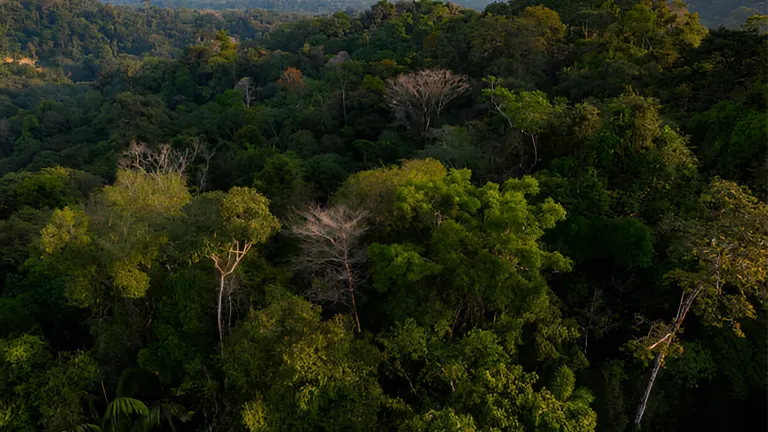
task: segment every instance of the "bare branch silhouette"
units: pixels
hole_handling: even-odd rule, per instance
[[[365,211],[353,210],[343,206],[336,206],[329,208],[323,208],[319,206],[312,206],[299,213],[300,220],[290,228],[290,233],[300,241],[302,250],[295,262],[296,268],[309,272],[314,279],[313,283],[307,294],[310,300],[334,304],[339,303],[347,305],[351,310],[357,324],[358,331],[361,330],[356,301],[356,291],[364,276],[362,265],[367,261],[365,251],[360,239],[366,230],[365,220],[367,215]]]
[[[438,70],[429,69],[407,74],[402,74],[395,78],[388,81],[388,87],[385,94],[385,98],[388,105],[398,119],[422,132],[426,132],[439,117],[443,109],[449,102],[465,93],[469,88],[466,76],[455,74],[448,70]]]

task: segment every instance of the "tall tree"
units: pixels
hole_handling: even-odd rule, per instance
[[[254,245],[263,243],[280,229],[279,221],[269,211],[269,201],[253,189],[240,187],[235,187],[226,193],[219,191],[202,194],[195,198],[184,210],[184,218],[179,222],[189,226],[181,230],[183,236],[191,236],[193,245],[191,251],[193,258],[205,257],[211,260],[218,274],[219,286],[217,292],[217,320],[220,344],[223,355],[224,331],[224,319],[222,313],[226,293],[229,306],[229,317],[227,321],[231,326],[231,312],[232,276]],[[186,231],[191,228],[192,232]]]
[[[325,209],[318,206],[313,206],[298,213],[300,220],[291,226],[290,233],[300,241],[301,253],[295,259],[295,264],[298,269],[306,271],[313,276],[313,285],[309,293],[311,299],[332,304],[339,302],[347,305],[351,310],[356,323],[358,332],[362,332],[358,312],[356,292],[365,277],[362,265],[366,259],[365,250],[362,244],[362,237],[366,230],[366,212],[359,210],[352,210],[343,205],[339,205]]]
[[[438,120],[441,113],[447,104],[464,93],[470,88],[465,76],[455,74],[448,70],[439,70],[427,69],[407,74],[402,74],[393,79],[388,80],[388,86],[385,95],[386,102],[397,118],[421,134],[427,131]]]
[[[693,310],[705,324],[717,326],[729,325],[736,335],[742,337],[741,324],[742,319],[756,318],[756,304],[762,304],[768,291],[768,227],[765,223],[768,218],[768,206],[751,195],[747,189],[727,181],[715,179],[700,198],[700,218],[689,222],[678,222],[677,227],[682,236],[675,252],[683,254],[681,258],[689,262],[689,266],[673,271],[670,276],[683,290],[675,317],[670,321],[653,322],[649,334],[630,345],[644,350],[643,355],[653,354],[654,359],[650,377],[641,396],[634,420],[635,428],[640,426],[652,390],[659,372],[668,354],[680,349],[678,339],[688,313]]]
[[[524,135],[530,136],[533,153],[533,161],[529,171],[539,162],[539,145],[537,141],[537,137],[553,119],[557,111],[558,107],[552,104],[544,93],[539,91],[527,92],[513,92],[503,87],[496,78],[491,76],[486,80],[491,88],[483,90],[483,95],[487,97],[496,113],[502,116],[511,128],[520,130]]]

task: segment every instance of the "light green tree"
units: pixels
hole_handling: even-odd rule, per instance
[[[243,404],[242,421],[250,432],[285,431],[314,429],[322,431],[352,430],[361,431],[376,431],[379,412],[386,400],[376,378],[379,355],[375,347],[355,336],[354,323],[340,316],[321,321],[320,310],[303,300],[293,297],[286,297],[243,321],[235,328],[225,347],[225,368],[231,395]]]

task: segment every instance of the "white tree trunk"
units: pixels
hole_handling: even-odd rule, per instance
[[[661,366],[663,358],[662,352],[658,352],[656,356],[650,378],[647,384],[636,413],[634,424],[635,429],[638,429],[643,417],[645,409],[646,409],[648,400]]]
[[[220,338],[220,348],[223,357],[223,342],[222,319],[222,309],[223,295],[225,287],[225,275],[220,273],[220,285],[218,299],[218,309],[217,314],[218,330]]]

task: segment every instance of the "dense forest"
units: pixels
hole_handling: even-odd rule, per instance
[[[344,10],[351,11],[363,9],[375,4],[377,0],[148,0],[153,5],[163,7],[180,8],[211,9],[216,10],[257,8],[261,9],[320,14],[326,14]],[[684,2],[690,9],[691,13],[698,13],[702,24],[714,28],[721,26],[738,29],[750,16],[765,14],[768,10],[765,0],[688,0]],[[512,3],[534,6],[541,4],[546,4],[557,11],[572,7],[581,8],[585,5],[597,6],[605,2],[599,0],[592,1],[573,2],[569,0],[519,0]],[[482,10],[495,0],[457,0],[453,2],[462,6],[478,10]],[[143,7],[147,0],[105,0],[105,3],[137,6]]]
[[[94,0],[0,0],[0,431],[390,431],[427,432],[450,431],[732,431],[765,429],[768,400],[768,117],[768,40],[765,16],[750,13],[733,28],[708,28],[682,4],[655,0],[552,0],[497,2],[480,11],[434,0],[379,2],[359,12],[349,10],[314,16],[258,9],[220,10],[107,5]],[[698,1],[714,17],[737,2]]]
[[[317,14],[331,14],[342,10],[352,11],[365,9],[377,2],[374,0],[154,0],[149,3],[154,6],[174,8],[186,8],[220,10],[231,9],[259,9]],[[104,0],[105,3],[117,5],[128,5],[136,7],[145,7],[147,3],[143,0]]]

